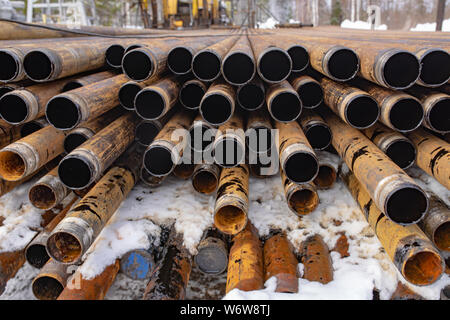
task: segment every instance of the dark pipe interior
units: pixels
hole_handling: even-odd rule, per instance
[[[234,167],[243,162],[245,154],[245,149],[236,139],[232,138],[224,138],[219,141],[215,144],[214,153],[214,158],[216,163],[221,166],[227,168]]]
[[[432,109],[429,114],[429,120],[432,127],[440,131],[446,132],[450,131],[450,98],[446,98],[436,103]]]
[[[53,66],[51,61],[44,52],[36,51],[30,51],[25,57],[23,63],[26,74],[33,80],[44,80],[50,77],[53,70]]]
[[[208,122],[214,125],[218,125],[223,123],[227,121],[231,116],[233,111],[232,106],[229,100],[225,96],[217,94],[213,94],[205,97],[200,107],[201,113],[204,119]]]
[[[120,88],[118,93],[119,101],[123,107],[127,109],[127,110],[131,110],[135,109],[135,107],[134,102],[137,95],[141,90],[140,86],[134,83],[127,83]]]
[[[28,110],[26,102],[19,96],[13,94],[9,94],[4,96],[0,99],[0,114],[3,119],[11,123],[19,123],[25,120],[28,114]]]
[[[404,140],[400,140],[393,143],[388,147],[386,151],[386,155],[396,164],[402,169],[406,169],[414,163],[416,156],[416,150],[414,146],[411,142]]]
[[[276,120],[284,122],[289,122],[295,120],[301,114],[302,108],[301,102],[296,94],[289,92],[282,92],[273,98],[270,106],[271,110],[271,113]]]
[[[409,188],[403,188],[393,192],[389,198],[386,205],[386,215],[393,221],[397,223],[404,224],[409,224],[420,220],[422,216],[426,213],[427,207],[427,198],[425,194],[421,191],[415,188],[407,187]]]
[[[309,55],[308,51],[304,48],[300,46],[293,46],[287,51],[292,61],[292,71],[296,72],[303,71],[309,64]]]
[[[442,250],[446,251],[450,251],[450,222],[448,221],[439,226],[436,230],[434,234],[434,242],[439,249]]]
[[[0,87],[0,98],[4,96],[6,94],[14,90],[14,89],[10,87],[4,86],[5,87]]]
[[[122,59],[124,55],[125,51],[125,48],[121,45],[116,44],[118,45],[112,45],[107,49],[105,54],[105,58],[108,64],[113,67],[120,67],[122,63]]]
[[[33,244],[26,249],[26,259],[30,264],[36,268],[41,269],[50,258],[47,253],[45,245],[39,244]]]
[[[163,98],[157,91],[150,90],[146,90],[141,92],[136,96],[135,103],[135,107],[136,111],[142,118],[147,119],[156,119],[160,117],[164,114],[165,102]]]
[[[291,72],[292,67],[292,63],[290,57],[285,51],[279,50],[271,50],[265,53],[261,58],[259,62],[259,71],[264,79],[270,82],[279,82],[286,78]]]
[[[246,143],[250,150],[254,152],[260,153],[264,153],[268,152],[271,148],[273,143],[273,138],[271,129],[264,127],[257,127],[248,131],[247,129],[246,136]]]
[[[401,52],[396,54],[389,58],[384,67],[383,73],[385,81],[391,88],[400,89],[408,88],[415,83],[420,73],[420,64],[416,56],[411,53],[405,52]]]
[[[302,189],[293,193],[289,200],[289,205],[295,212],[300,213],[305,213],[312,212],[317,206],[319,201],[318,197],[316,193],[308,189]]]
[[[305,134],[309,142],[314,149],[319,150],[323,150],[329,146],[331,142],[332,137],[331,132],[328,126],[324,125],[315,125],[311,127],[305,132]]]
[[[450,56],[447,52],[438,50],[440,51],[433,51],[426,55],[421,61],[422,65],[421,73],[420,77],[423,82],[430,85],[440,85],[445,83],[449,80],[450,76]]]
[[[319,168],[318,174],[314,180],[314,182],[318,187],[323,188],[327,188],[331,187],[334,183],[336,179],[336,171],[332,168],[326,165],[320,165]]]
[[[224,61],[223,65],[223,69],[224,77],[230,82],[235,85],[240,85],[244,84],[252,79],[255,71],[255,65],[253,59],[247,55],[243,53],[238,52],[231,55]]]
[[[214,223],[217,228],[222,232],[229,234],[234,234],[240,232],[245,226],[247,222],[247,216],[245,212],[239,208],[232,205],[228,205],[219,209],[216,213],[214,217]]]
[[[314,108],[318,106],[323,100],[323,92],[322,88],[319,83],[313,82],[309,82],[300,87],[298,91],[297,92],[303,104],[303,107],[308,108]]]
[[[217,187],[218,183],[217,177],[212,173],[208,171],[202,170],[204,171],[197,172],[194,176],[192,180],[193,186],[198,192],[205,193],[209,194],[215,191]]]
[[[136,44],[135,45],[131,45],[126,48],[124,53],[126,54],[127,53],[130,51],[134,50],[135,49],[140,48],[143,46]]]
[[[54,278],[48,276],[44,276],[37,279],[33,282],[32,289],[34,294],[38,299],[43,300],[56,300],[63,290],[64,288],[62,284]]]
[[[150,144],[154,139],[159,132],[159,127],[152,122],[142,122],[136,126],[136,139],[141,143],[144,145],[150,145]]]
[[[21,130],[20,128],[21,137],[24,137],[29,135],[41,129],[42,127],[42,125],[36,122],[30,121],[32,122],[28,122],[22,125]]]
[[[182,47],[177,47],[169,52],[167,61],[169,69],[173,72],[177,74],[184,74],[188,73],[191,69],[192,61],[193,57],[191,52],[187,49]]]
[[[423,107],[419,101],[410,98],[406,98],[399,101],[393,106],[389,115],[390,120],[393,126],[397,129],[403,131],[409,131],[413,130],[419,126],[423,119],[424,115]]]
[[[64,150],[68,153],[69,153],[74,150],[85,142],[87,141],[87,139],[84,135],[79,133],[73,132],[66,136],[64,142]]]
[[[18,71],[19,66],[14,58],[9,54],[5,52],[0,52],[0,65],[2,66],[0,69],[0,80],[5,81],[13,79],[16,75]]]
[[[130,78],[136,81],[141,81],[146,79],[150,76],[152,72],[154,67],[150,58],[142,51],[135,50],[127,53],[124,57],[122,63],[122,67],[125,74]]]
[[[305,183],[310,181],[314,179],[317,174],[318,170],[318,164],[316,159],[309,153],[304,153],[299,152],[291,154],[285,164],[284,170],[287,177],[294,182],[299,183]]]
[[[244,109],[252,111],[259,108],[263,105],[265,98],[265,93],[263,89],[259,86],[253,83],[249,83],[241,87],[238,91],[237,95],[237,99],[239,103]]]
[[[47,242],[47,249],[56,260],[65,263],[69,263],[77,260],[80,256],[82,252],[82,248],[81,244],[77,238],[70,233],[62,232],[57,232],[50,236]]]
[[[70,188],[78,189],[86,187],[90,184],[92,175],[91,171],[89,167],[85,162],[80,159],[74,158],[64,158],[60,163],[58,169],[58,173],[59,177],[64,184]]]
[[[331,75],[336,79],[342,81],[346,81],[351,79],[355,77],[359,69],[359,60],[357,54],[353,50],[347,49],[340,49],[333,53],[328,62],[328,69]]]
[[[47,105],[46,111],[46,115],[48,122],[58,129],[70,129],[76,126],[78,122],[80,117],[78,108],[76,104],[69,99],[65,97],[56,97],[51,99]]]
[[[200,53],[194,57],[192,65],[192,69],[195,75],[200,79],[204,81],[211,81],[215,79],[220,73],[221,62],[219,58],[214,53],[205,51]]]
[[[351,101],[348,106],[346,112],[347,119],[350,125],[356,128],[367,128],[371,126],[378,120],[379,114],[379,108],[377,103],[374,99],[369,96],[358,96]]]
[[[83,86],[83,85],[76,81],[71,81],[64,85],[63,90],[62,88],[61,92],[65,92],[79,88]]]
[[[56,202],[56,196],[54,192],[49,186],[40,184],[41,185],[36,185],[31,188],[29,192],[29,198],[31,203],[36,207],[40,209],[48,209],[54,206]]]
[[[199,85],[193,82],[186,85],[180,89],[180,102],[186,107],[190,109],[198,109],[198,108],[203,97],[205,93],[204,89]]]
[[[154,146],[146,151],[144,155],[144,167],[148,170],[150,174],[159,176],[168,175],[173,169],[175,165],[172,159],[172,155],[170,151],[166,148],[157,146]]]

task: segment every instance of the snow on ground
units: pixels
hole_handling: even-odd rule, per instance
[[[434,22],[435,23],[430,23],[418,24],[413,28],[411,28],[411,31],[436,31],[436,23]],[[450,32],[450,19],[448,19],[443,21],[442,31],[446,32]]]
[[[250,205],[249,218],[258,229],[261,236],[267,235],[272,228],[285,230],[296,249],[309,235],[320,234],[331,250],[341,234],[345,233],[349,243],[349,257],[343,258],[336,252],[331,253],[334,271],[334,280],[326,285],[299,278],[299,292],[295,294],[275,293],[276,278],[266,281],[265,289],[251,292],[233,290],[224,297],[226,274],[215,277],[203,275],[194,267],[187,293],[187,298],[198,299],[206,298],[243,299],[372,299],[374,289],[379,290],[381,299],[389,299],[396,287],[398,281],[405,282],[384,251],[362,214],[359,208],[342,182],[338,181],[330,190],[319,191],[320,204],[316,211],[300,219],[288,210],[279,176],[266,179],[250,178]],[[170,176],[159,188],[149,188],[141,184],[136,186],[109,222],[85,256],[81,274],[86,278],[90,278],[102,272],[104,268],[129,250],[146,248],[159,244],[160,226],[175,223],[175,229],[184,235],[184,243],[194,255],[204,230],[212,224],[212,210],[215,196],[206,196],[194,192],[190,180],[179,180]],[[0,230],[0,248],[11,245],[11,239],[21,240],[18,229],[25,239],[32,239],[31,230],[39,226],[40,213],[31,208],[24,195],[28,187],[24,185],[0,200],[4,217],[8,216]],[[27,264],[10,280],[1,299],[33,299],[30,286],[37,271]],[[120,273],[105,299],[139,299],[142,295],[147,282],[131,280]],[[432,190],[450,203],[449,192],[417,168],[411,168],[408,173],[420,180],[426,190]],[[432,286],[422,287],[407,286],[428,299],[438,299],[442,288],[450,283],[450,277],[446,274]],[[6,232],[11,233],[11,238],[6,236]]]
[[[365,21],[355,21],[353,22],[347,19],[341,23],[341,28],[358,29],[360,29],[371,30],[371,26],[369,22]],[[377,30],[387,30],[387,26],[388,25],[382,24],[375,29]]]

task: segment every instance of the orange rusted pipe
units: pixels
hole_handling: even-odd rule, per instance
[[[336,180],[339,166],[341,159],[336,155],[326,151],[316,151],[319,161],[319,170],[318,174],[314,180],[314,185],[319,189],[327,189],[331,188]]]
[[[194,169],[192,176],[192,184],[194,188],[197,192],[206,194],[210,194],[216,191],[218,186],[221,168],[215,164],[210,164],[205,163],[201,164],[197,164]]]
[[[71,274],[70,271],[71,267],[67,265],[61,264],[51,258],[44,266],[39,273],[34,279],[32,283],[32,291],[35,297],[40,300],[56,300],[66,286],[67,280]]]
[[[333,267],[328,247],[320,235],[316,234],[307,238],[306,240],[302,242],[299,250],[300,262],[304,265],[303,276],[306,279],[310,281],[315,281],[326,284],[333,280]]]
[[[287,203],[292,212],[298,216],[306,215],[309,214],[315,210],[319,204],[319,197],[314,183],[304,183],[298,184],[293,182],[287,178],[283,170],[280,170],[282,184],[284,188],[286,200]]]
[[[245,139],[243,114],[237,110],[227,122],[219,126],[212,146],[214,153],[214,157],[215,163],[222,167],[233,167],[245,162]]]

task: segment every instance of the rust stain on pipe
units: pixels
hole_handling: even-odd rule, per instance
[[[301,245],[300,250],[299,248],[300,261],[304,266],[303,278],[304,278],[310,281],[315,281],[326,284],[333,280],[333,269],[328,247],[320,235],[314,235],[306,239]]]
[[[319,197],[314,183],[303,183],[299,184],[295,183],[287,178],[283,170],[280,170],[281,181],[284,188],[286,200],[287,203],[292,212],[298,216],[306,215],[309,214],[315,210],[319,204]]]

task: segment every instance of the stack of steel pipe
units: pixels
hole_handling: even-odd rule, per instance
[[[448,40],[439,34],[423,36],[404,32],[347,31],[333,28],[303,28],[301,32],[291,29],[226,31],[222,30],[148,31],[96,28],[67,29],[0,22],[0,63],[3,67],[0,73],[0,195],[34,177],[29,192],[30,201],[37,209],[50,210],[75,199],[25,249],[0,256],[0,289],[27,260],[42,270],[33,282],[33,292],[40,299],[103,299],[121,266],[124,271],[130,257],[145,257],[147,286],[144,299],[184,299],[192,266],[208,274],[227,273],[227,290],[259,290],[271,276],[277,279],[277,292],[293,293],[298,291],[297,262],[302,262],[306,268],[302,276],[310,281],[331,282],[333,275],[328,248],[319,235],[313,235],[294,250],[284,230],[273,230],[262,238],[249,219],[252,178],[279,177],[266,182],[280,181],[289,213],[300,217],[316,213],[323,190],[333,188],[337,177],[345,183],[395,266],[406,280],[416,285],[433,284],[445,270],[441,252],[449,249],[449,210],[435,194],[430,196],[404,170],[415,165],[450,190],[450,145],[444,139],[450,132],[450,60]],[[104,227],[138,181],[152,188],[159,186],[170,174],[192,181],[192,191],[214,197],[213,226],[204,233],[195,256],[183,245],[183,237],[172,228],[159,260],[148,250],[133,252],[110,265],[94,279],[83,279],[81,270],[69,266],[83,263],[84,256]],[[81,289],[69,285],[81,277]]]

